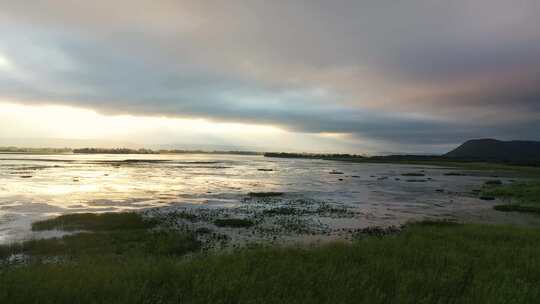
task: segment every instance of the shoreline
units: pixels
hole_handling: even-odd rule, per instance
[[[141,213],[72,214],[33,223],[33,230],[44,231],[55,229],[74,233],[60,238],[35,240],[9,245],[0,245],[0,302],[71,303],[75,296],[81,302],[104,303],[165,303],[188,302],[206,303],[254,301],[264,303],[326,303],[331,302],[356,303],[360,300],[369,303],[408,302],[453,302],[494,303],[498,302],[531,303],[540,292],[536,274],[540,272],[540,226],[528,227],[505,225],[459,223],[441,220],[412,222],[399,227],[369,228],[351,232],[351,239],[308,244],[292,243],[247,243],[242,246],[207,247],[205,241],[214,238],[211,242],[228,242],[221,234],[200,228],[177,229],[163,222],[162,218]],[[254,224],[245,220],[227,221],[221,216],[207,218],[217,226],[224,226],[228,229],[250,229]],[[514,191],[513,185],[502,186],[497,182],[485,183],[512,198],[521,197],[525,192]],[[280,198],[284,193],[264,192],[249,195],[259,199]],[[179,213],[178,217],[188,221],[196,220],[193,214]],[[312,294],[314,286],[324,297]]]
[[[378,166],[359,167],[354,169],[326,162],[319,165],[317,182],[329,186],[330,194],[316,189],[295,192],[286,186],[269,188],[251,186],[249,180],[245,187],[236,187],[230,192],[223,192],[222,188],[198,193],[172,194],[153,192],[151,196],[126,198],[126,201],[103,198],[93,201],[92,196],[87,207],[83,204],[69,205],[72,209],[62,209],[63,205],[30,204],[38,209],[29,213],[35,215],[43,210],[58,214],[88,212],[95,210],[99,212],[117,211],[142,208],[148,214],[167,218],[171,226],[190,226],[195,229],[226,230],[230,238],[253,240],[283,239],[290,243],[297,239],[347,239],[349,232],[375,226],[399,226],[410,220],[435,219],[451,219],[463,222],[512,223],[511,217],[502,218],[504,213],[481,211],[503,201],[483,200],[494,196],[481,190],[483,182],[501,178],[505,185],[515,182],[519,172],[508,174],[499,171],[483,170],[474,171],[454,168],[432,166],[398,165],[381,170]],[[96,166],[103,172],[101,179],[108,180],[122,168],[131,172],[150,165],[158,167],[172,160],[139,161],[132,160],[102,161],[82,160],[81,164]],[[212,162],[194,160],[173,160],[178,167],[203,168],[211,174],[221,174],[221,168],[231,168],[231,164]],[[244,233],[235,233],[242,230],[215,226],[212,222],[220,218],[247,219],[254,222],[253,228]],[[251,168],[260,178],[260,183],[265,183],[274,176],[279,176],[287,167],[276,167],[271,163],[261,165],[257,164]],[[55,160],[54,165],[40,167],[36,166],[23,168],[35,168],[35,172],[25,174],[38,176],[50,170],[64,170],[55,164],[61,160]],[[77,191],[77,186],[91,181],[76,177],[66,180]],[[356,193],[357,200],[352,200],[343,195],[344,191]],[[257,192],[260,190],[274,189],[280,192]],[[11,210],[9,202],[3,210]],[[247,173],[242,171],[240,177]],[[406,192],[397,195],[401,190]],[[120,208],[109,208],[116,205]],[[13,204],[15,209],[20,208]]]

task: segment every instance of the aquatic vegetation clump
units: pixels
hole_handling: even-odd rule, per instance
[[[534,181],[518,183],[514,183],[501,186],[485,186],[482,192],[482,196],[486,196],[499,197],[508,201],[508,203],[506,204],[494,206],[495,210],[502,211],[514,211],[523,212],[540,213],[540,181],[534,179]]]
[[[247,194],[249,195],[247,196],[260,198],[271,197],[281,196],[285,194],[282,192],[251,192]]]
[[[340,175],[344,174],[345,173],[340,171],[334,170],[333,170],[329,172],[329,174]]]
[[[411,173],[404,173],[400,175],[405,176],[420,177],[425,176],[425,174],[423,173],[409,172]]]
[[[483,200],[492,201],[490,200],[495,200],[495,197],[491,196],[487,196],[483,195],[485,196],[480,196],[479,199]]]
[[[192,233],[181,233],[174,231],[152,229],[158,224],[155,220],[147,220],[137,213],[116,213],[94,214],[84,213],[80,214],[63,215],[56,218],[34,223],[33,230],[52,230],[77,231],[81,230],[85,232],[66,235],[61,238],[36,239],[14,244],[0,246],[0,260],[15,255],[22,254],[28,256],[31,261],[35,260],[40,261],[44,259],[49,260],[51,256],[58,257],[60,261],[78,259],[82,256],[92,258],[109,255],[118,256],[128,255],[137,256],[168,255],[182,255],[198,249],[200,244]]]
[[[213,222],[216,226],[221,227],[244,228],[247,228],[255,225],[255,223],[251,220],[247,219],[235,218],[224,218],[222,219],[217,219]]]
[[[264,215],[272,216],[277,215],[290,215],[299,214],[301,211],[295,208],[289,207],[279,207],[275,208],[262,211]]]
[[[148,229],[156,226],[157,222],[145,219],[136,213],[103,213],[99,214],[93,213],[79,213],[75,214],[68,214],[59,216],[54,218],[36,222],[32,224],[32,230],[36,231],[51,230],[55,229],[67,231],[82,230],[94,231],[117,230]]]
[[[468,175],[466,173],[458,172],[449,172],[447,173],[442,174],[445,176],[464,176]]]
[[[490,180],[485,182],[485,185],[492,186],[496,186],[501,185],[504,183],[500,180]]]

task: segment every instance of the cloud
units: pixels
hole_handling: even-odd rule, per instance
[[[540,36],[539,3],[533,0],[513,1],[405,1],[393,3],[382,1],[226,1],[164,1],[52,1],[0,3],[0,25],[5,33],[0,44],[0,54],[9,68],[0,69],[0,98],[35,104],[61,104],[94,109],[107,114],[153,115],[275,125],[294,132],[321,133],[346,133],[359,141],[367,139],[395,144],[439,145],[452,144],[474,137],[524,138],[539,139],[540,115]]]

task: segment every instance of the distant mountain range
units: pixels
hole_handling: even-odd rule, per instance
[[[343,160],[387,162],[428,161],[457,161],[488,162],[540,166],[540,141],[524,141],[520,140],[510,141],[502,141],[494,139],[473,139],[465,142],[455,149],[443,155],[424,155],[402,154],[371,156],[348,154],[341,154],[293,153],[289,152],[273,153],[263,153],[268,157],[326,159]],[[209,145],[190,145],[191,149],[166,148],[164,144],[155,150],[142,149],[130,144],[106,142],[99,142],[98,148],[91,148],[75,149],[62,147],[78,147],[95,142],[91,140],[47,140],[44,145],[37,140],[24,148],[13,147],[14,140],[9,140],[10,145],[1,146],[4,142],[0,138],[0,152],[15,153],[63,153],[67,152],[82,153],[187,153],[213,153],[244,154],[250,155],[261,154],[261,152],[251,152],[256,150],[249,150],[244,147],[240,147]],[[109,147],[126,147],[121,149]],[[49,148],[39,148],[40,146]]]
[[[265,153],[264,155],[268,157],[293,158],[306,158],[336,160],[347,160],[359,162],[408,162],[451,161],[476,162],[485,162],[540,166],[540,142],[532,141],[503,141],[492,139],[476,139],[467,141],[455,149],[443,155],[423,155],[401,154],[372,156],[368,156],[345,154],[323,154],[301,153]]]
[[[497,162],[514,163],[524,164],[525,163],[536,163],[540,162],[540,142],[536,141],[502,141],[494,139],[477,139],[467,141],[455,149],[445,154],[444,157],[448,158],[464,160]]]

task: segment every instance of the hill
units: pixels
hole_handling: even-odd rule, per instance
[[[540,162],[540,142],[534,141],[503,141],[492,139],[477,139],[473,140],[470,140],[464,143],[457,148],[444,155],[444,157],[453,159],[477,161],[500,162],[522,164],[532,164]]]

